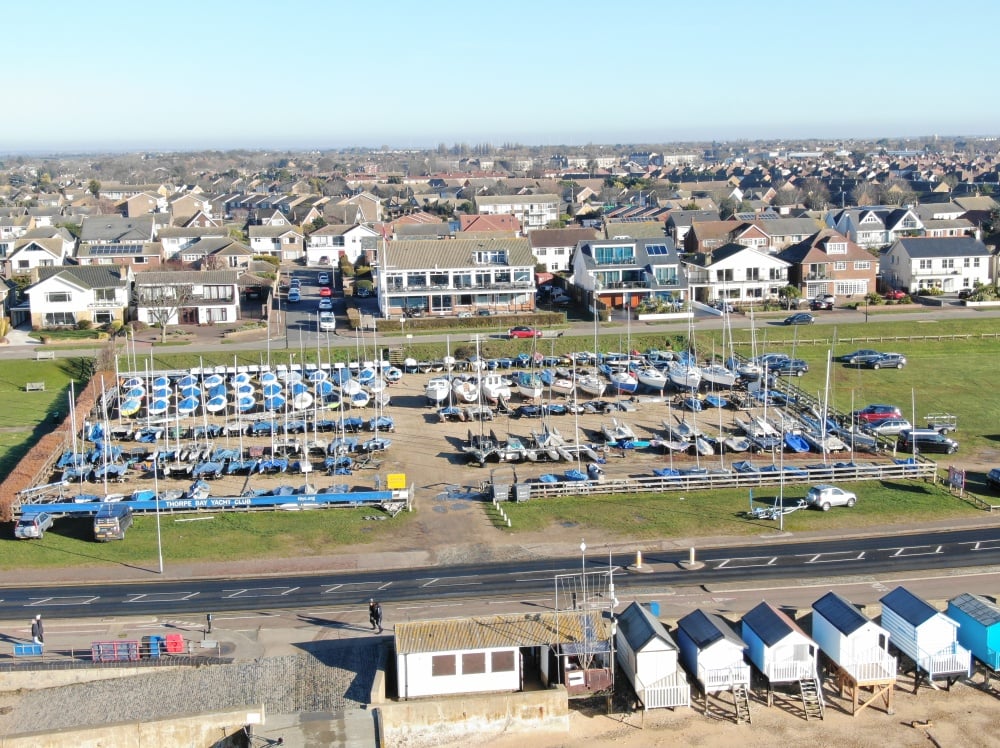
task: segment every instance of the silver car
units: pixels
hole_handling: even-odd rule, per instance
[[[807,505],[827,511],[834,506],[845,506],[852,508],[856,505],[857,497],[854,493],[832,485],[822,484],[810,488],[806,495]]]

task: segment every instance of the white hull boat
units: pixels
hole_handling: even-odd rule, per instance
[[[639,383],[647,387],[658,390],[662,390],[666,386],[667,380],[666,375],[660,370],[654,367],[646,367],[639,370],[638,375],[638,379]]]
[[[738,378],[737,373],[720,364],[714,364],[701,369],[702,380],[707,383],[719,387],[730,388],[734,386]]]
[[[600,397],[605,391],[607,386],[607,382],[596,375],[590,375],[578,376],[577,383],[578,388],[586,394],[596,397]]]
[[[477,401],[479,396],[479,388],[477,384],[474,380],[464,380],[458,379],[454,381],[452,389],[457,400],[466,403],[472,403]]]
[[[486,374],[481,377],[479,386],[484,398],[493,401],[497,400],[501,398],[508,399],[511,397],[511,389],[509,381],[501,375],[495,374]]]
[[[450,382],[444,378],[432,378],[427,384],[425,388],[425,397],[434,404],[438,404],[448,399],[451,389]]]

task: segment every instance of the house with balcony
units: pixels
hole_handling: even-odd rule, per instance
[[[804,298],[813,298],[831,293],[839,298],[861,297],[876,290],[877,261],[872,254],[836,230],[827,228],[780,252],[777,256],[790,264],[788,275],[788,283],[797,287]]]
[[[787,285],[790,263],[761,249],[734,243],[730,243],[713,250],[687,256],[683,262],[691,295],[697,301],[707,304],[722,298],[736,303],[755,303],[778,298],[780,289]]]
[[[687,253],[703,253],[712,251],[726,244],[738,244],[766,251],[770,247],[771,241],[769,236],[763,228],[751,222],[730,220],[718,221],[694,221],[685,237],[683,250]]]
[[[233,322],[239,318],[240,297],[237,270],[217,270],[191,271],[153,271],[141,273],[135,276],[132,301],[134,318],[147,324],[159,327],[163,322],[169,325],[184,324],[190,325]]]
[[[306,261],[308,266],[337,266],[341,256],[346,256],[353,265],[363,255],[368,256],[375,253],[380,236],[378,232],[369,226],[360,224],[329,224],[309,234],[306,240]]]
[[[64,264],[66,256],[63,254],[64,246],[62,241],[58,239],[47,239],[43,238],[31,239],[22,238],[15,242],[14,248],[7,256],[3,262],[4,275],[11,278],[30,274],[35,268],[60,266]]]
[[[158,242],[144,242],[142,243],[107,244],[81,244],[76,253],[76,262],[81,266],[104,265],[113,265],[130,267],[134,271],[140,271],[159,268],[164,261],[162,245]]]
[[[477,213],[485,215],[513,215],[519,222],[522,229],[525,233],[538,229],[542,229],[559,220],[561,200],[558,194],[530,194],[526,195],[480,196],[475,199]]]
[[[600,232],[592,228],[564,228],[562,229],[541,229],[531,232],[528,236],[533,254],[537,264],[545,266],[545,270],[550,273],[557,273],[571,270],[571,261],[574,250],[579,243],[600,238]]]
[[[421,313],[448,315],[464,312],[496,314],[533,311],[536,287],[534,276],[535,261],[526,238],[485,240],[399,240],[386,242],[380,262],[377,284],[380,310],[384,317]]]
[[[907,207],[887,206],[875,206],[873,207],[849,208],[828,211],[825,222],[827,226],[836,230],[858,245],[866,249],[883,247],[891,244],[899,238],[921,236],[925,234],[925,225],[915,211]]]
[[[304,237],[302,232],[297,226],[283,225],[250,225],[248,229],[251,250],[255,254],[267,255],[275,257],[282,261],[294,261],[304,256]]]
[[[924,289],[934,288],[946,293],[953,293],[991,282],[991,252],[980,240],[970,237],[951,237],[947,238],[913,238],[899,239],[882,252],[879,262],[880,271],[884,282],[890,287],[904,290],[912,294]]]
[[[23,320],[25,311],[30,315],[32,328],[75,327],[82,321],[88,321],[97,326],[117,321],[123,323],[127,320],[132,274],[128,268],[63,266],[65,267],[41,267],[36,270],[37,281],[24,290],[28,300],[28,308],[15,316],[15,323],[20,324]]]
[[[586,291],[591,302],[595,297],[606,306],[621,307],[627,304],[633,307],[638,306],[643,299],[655,297],[678,300],[687,298],[688,284],[685,272],[671,239],[665,237],[652,239],[638,239],[627,237],[579,242],[572,259],[573,284]]]

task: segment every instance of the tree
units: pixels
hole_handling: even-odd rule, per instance
[[[803,181],[802,187],[804,194],[802,202],[808,210],[821,210],[827,207],[830,201],[830,193],[826,184],[818,178],[811,177]]]
[[[779,297],[785,302],[786,309],[790,309],[793,305],[792,301],[796,301],[802,297],[802,294],[799,288],[793,285],[788,285],[778,290]]]
[[[726,197],[719,201],[718,206],[721,220],[729,220],[738,211],[739,206],[736,200],[732,197]]]
[[[169,324],[179,324],[179,311],[190,303],[193,297],[193,288],[189,285],[179,285],[177,286],[160,286],[144,288],[140,296],[140,303],[147,307],[147,315],[151,324],[160,328],[161,342],[166,342],[166,329]]]
[[[311,227],[311,231],[314,232],[326,226],[327,224],[326,220],[322,217],[318,217],[312,221],[310,225]]]
[[[101,183],[95,179],[91,179],[88,184],[87,189],[95,198],[98,196],[101,188]]]

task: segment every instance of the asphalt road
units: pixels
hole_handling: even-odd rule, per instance
[[[607,572],[609,558],[595,550],[583,560],[579,557],[459,566],[230,579],[209,579],[119,584],[67,585],[0,588],[0,619],[18,619],[35,613],[64,618],[93,617],[112,615],[171,615],[225,611],[284,610],[316,606],[361,605],[371,596],[391,603],[504,599],[515,595],[552,594],[556,575],[579,574],[584,563],[588,574]],[[706,585],[744,581],[748,584],[790,578],[810,580],[933,569],[968,568],[1000,565],[1000,526],[980,529],[881,537],[852,538],[819,542],[716,547],[704,555],[702,570],[681,570],[678,562],[688,559],[685,553],[645,555],[643,563],[650,571],[641,574],[625,571],[635,557],[612,556],[618,597],[679,585]]]

